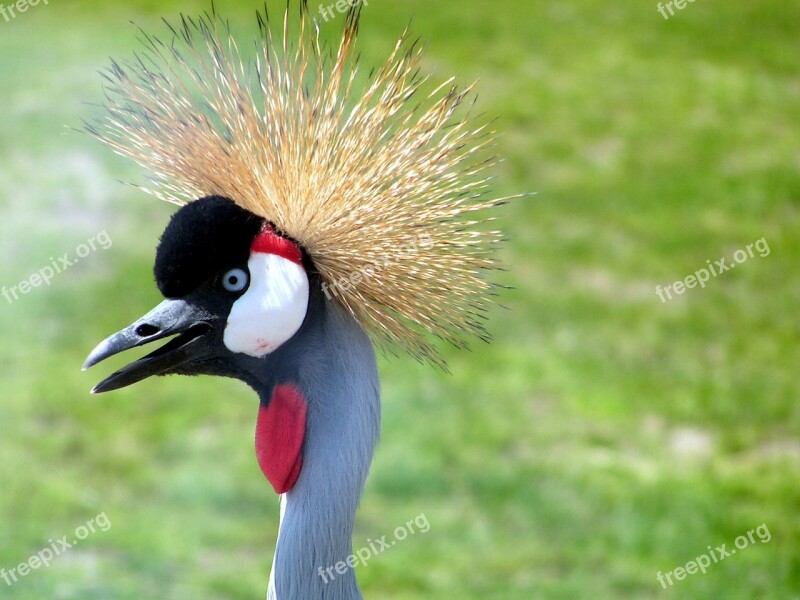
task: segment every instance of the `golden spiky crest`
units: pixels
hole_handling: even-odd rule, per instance
[[[254,61],[244,61],[227,24],[213,11],[198,19],[182,17],[180,26],[169,25],[169,44],[142,32],[143,51],[131,62],[113,63],[105,73],[106,115],[86,129],[120,154],[131,157],[150,172],[151,186],[138,186],[160,199],[178,204],[209,195],[224,196],[265,219],[305,249],[325,283],[326,294],[345,305],[382,347],[393,352],[396,341],[415,357],[445,366],[429,334],[465,348],[471,336],[489,340],[483,322],[494,287],[484,276],[498,265],[492,254],[502,235],[484,228],[488,210],[502,203],[504,199],[484,199],[489,180],[481,173],[496,161],[479,157],[493,136],[469,115],[455,116],[471,93],[448,80],[416,104],[428,79],[418,74],[421,51],[405,31],[383,66],[371,74],[357,95],[358,60],[353,52],[362,10],[358,4],[348,11],[339,49],[333,55],[321,45],[319,29],[302,0],[297,31],[290,34],[290,12],[287,7],[278,39],[266,11],[258,15],[259,30]]]

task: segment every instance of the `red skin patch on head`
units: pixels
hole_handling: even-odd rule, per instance
[[[255,238],[251,246],[251,251],[278,255],[297,264],[302,267],[302,252],[299,247],[290,240],[276,234],[271,226],[264,225],[261,231]]]
[[[268,407],[260,406],[256,428],[255,449],[260,468],[279,495],[292,490],[299,476],[302,468],[302,447],[305,435],[307,404],[300,390],[292,384],[280,384],[274,390]]]

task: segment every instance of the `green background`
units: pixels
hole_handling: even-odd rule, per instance
[[[364,65],[379,65],[412,15],[414,31],[427,41],[425,70],[466,83],[478,79],[479,108],[498,119],[499,151],[507,160],[495,170],[497,194],[538,193],[501,210],[499,223],[511,239],[502,254],[511,269],[500,278],[511,287],[490,317],[494,343],[462,353],[445,349],[451,376],[404,358],[381,361],[384,402],[383,437],[361,505],[354,540],[356,549],[424,512],[431,526],[357,569],[366,598],[429,599],[800,598],[800,406],[798,399],[800,168],[800,4],[795,0],[697,1],[666,21],[648,1],[372,0],[364,11],[360,45]],[[136,48],[134,21],[149,31],[164,31],[158,19],[207,9],[207,2],[50,0],[0,25],[0,285],[12,286],[103,230],[114,242],[15,302],[0,299],[0,568],[9,569],[103,511],[113,524],[10,588],[0,581],[0,599],[248,599],[264,597],[277,528],[278,504],[252,454],[257,399],[237,381],[171,378],[149,381],[111,395],[89,396],[91,386],[130,356],[81,374],[79,365],[96,342],[138,317],[160,300],[150,272],[155,245],[172,209],[117,181],[139,180],[140,170],[87,137],[73,132],[101,97],[99,69]],[[673,569],[763,523],[772,536],[663,591],[655,573]],[[771,250],[664,304],[655,291],[763,237]],[[244,39],[253,34],[255,2],[216,1]]]

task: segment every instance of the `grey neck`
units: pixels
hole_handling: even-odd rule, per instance
[[[324,317],[313,324],[303,336],[301,353],[293,354],[294,376],[307,401],[307,418],[302,471],[293,489],[281,497],[281,523],[267,598],[271,600],[352,600],[361,598],[353,569],[349,568],[341,575],[333,566],[346,561],[352,553],[352,534],[356,511],[380,432],[380,390],[374,351],[368,336],[348,312],[331,302],[325,302]]]

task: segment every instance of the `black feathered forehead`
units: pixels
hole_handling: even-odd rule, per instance
[[[154,269],[155,280],[162,294],[168,298],[182,297],[192,292],[205,282],[225,269],[246,265],[249,256],[251,243],[262,227],[264,220],[239,206],[229,199],[217,196],[211,196],[188,203],[174,214],[162,235],[156,254]]]

